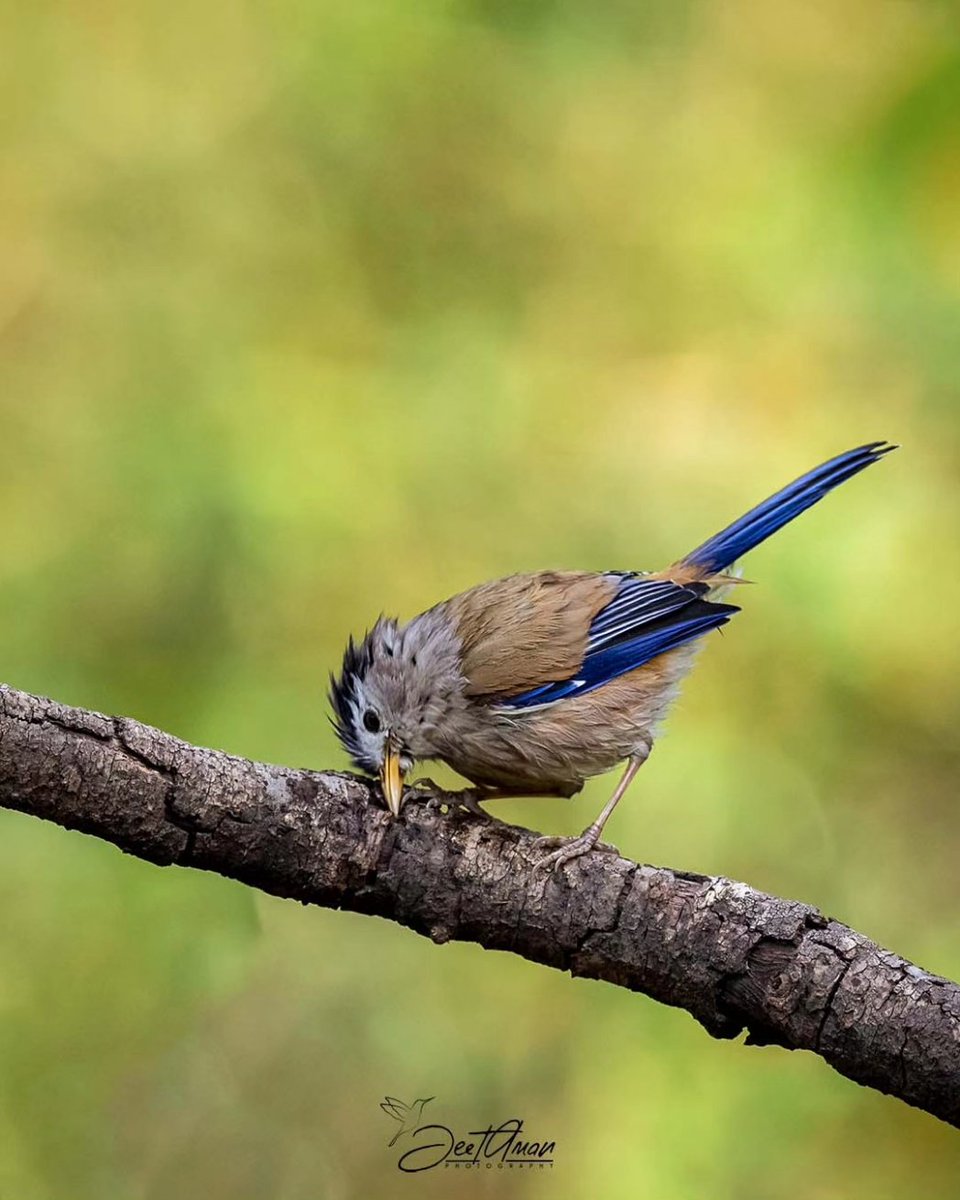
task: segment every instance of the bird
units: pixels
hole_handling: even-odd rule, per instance
[[[738,563],[742,557],[833,490],[898,447],[882,440],[851,449],[808,471],[659,572],[547,570],[511,575],[461,592],[405,622],[382,615],[361,639],[347,641],[339,676],[330,675],[331,721],[355,768],[379,779],[386,807],[396,820],[404,803],[424,790],[404,785],[416,762],[443,761],[474,785],[456,794],[453,806],[488,815],[481,806],[486,800],[533,795],[573,797],[589,778],[625,764],[619,781],[597,818],[576,838],[539,837],[537,868],[556,869],[593,850],[613,849],[600,841],[604,827],[652,749],[670,707],[708,632],[722,629],[741,608],[723,599],[742,580]]]
[[[380,1106],[383,1111],[401,1123],[401,1128],[396,1131],[388,1146],[392,1147],[395,1143],[404,1133],[414,1131],[419,1127],[425,1105],[436,1097],[418,1099],[409,1105],[393,1097],[386,1096]]]

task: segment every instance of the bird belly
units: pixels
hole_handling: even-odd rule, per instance
[[[477,784],[533,794],[574,795],[589,777],[608,771],[633,754],[650,748],[696,650],[686,645],[621,676],[588,693],[537,708],[511,710],[504,706],[473,706],[448,723],[437,757]]]

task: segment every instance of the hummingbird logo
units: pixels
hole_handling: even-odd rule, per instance
[[[400,1127],[395,1133],[388,1145],[392,1147],[401,1135],[416,1130],[420,1125],[424,1106],[436,1097],[418,1099],[409,1105],[396,1098],[387,1096],[379,1107],[392,1118],[400,1123]]]

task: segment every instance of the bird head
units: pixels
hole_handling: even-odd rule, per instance
[[[395,817],[402,807],[404,780],[418,759],[432,757],[432,733],[441,723],[448,704],[461,683],[457,643],[445,621],[432,611],[402,627],[395,620],[381,617],[359,643],[349,639],[339,677],[331,677],[330,695],[334,729],[357,769],[379,777],[387,806]]]

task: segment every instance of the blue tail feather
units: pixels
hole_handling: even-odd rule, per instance
[[[742,516],[736,521],[685,556],[683,563],[714,572],[724,571],[738,559],[821,499],[831,490],[897,447],[883,442],[874,442],[846,452],[816,467]]]

